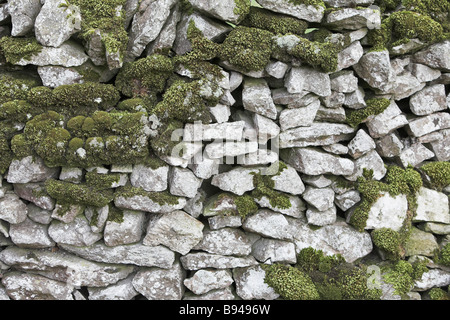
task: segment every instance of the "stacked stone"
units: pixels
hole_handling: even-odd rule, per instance
[[[0,0],[0,35],[5,38],[32,37],[42,48],[37,52],[13,61],[1,50],[0,81],[19,72],[51,89],[78,84],[89,84],[94,73],[97,82],[112,84],[127,65],[165,51],[171,59],[197,51],[188,32],[191,21],[207,40],[220,46],[239,25],[248,26],[247,16],[251,8],[280,17],[288,17],[306,25],[301,35],[309,39],[323,29],[327,30],[326,42],[337,46],[335,69],[329,71],[293,54],[300,37],[289,32],[273,35],[275,52],[260,70],[247,70],[219,56],[207,60],[220,69],[221,77],[201,79],[201,96],[216,103],[207,107],[211,121],[186,121],[177,133],[177,152],[160,154],[152,142],[160,137],[158,131],[164,119],[141,106],[134,109],[144,114],[139,131],[121,135],[139,141],[130,149],[153,149],[156,162],[108,163],[90,166],[53,165],[37,154],[11,158],[0,180],[0,239],[1,299],[111,300],[276,299],[284,297],[267,283],[264,265],[280,264],[295,266],[299,253],[306,248],[321,250],[326,255],[341,255],[349,265],[367,260],[380,265],[389,258],[373,243],[372,231],[385,228],[400,232],[412,213],[407,193],[393,196],[383,191],[367,213],[367,220],[362,231],[352,224],[352,215],[364,199],[356,184],[368,170],[375,181],[384,181],[389,166],[418,170],[426,182],[431,179],[421,168],[426,164],[450,161],[450,39],[428,44],[417,39],[382,50],[373,50],[369,35],[372,29],[379,29],[390,12],[379,7],[385,1],[357,0],[292,1],[288,0],[226,1],[193,0],[117,1],[117,11],[128,37],[124,51],[109,50],[105,39],[110,35],[100,28],[89,30],[88,41],[80,35],[86,20],[79,11],[83,1],[47,0]],[[436,189],[431,183],[425,184],[415,194],[417,203],[411,223],[411,233],[404,246],[403,259],[426,258],[430,269],[411,289],[409,297],[422,300],[432,288],[449,288],[450,270],[434,258],[450,241],[449,184]],[[349,114],[369,109],[369,100],[389,101],[383,109],[367,115],[357,123],[349,122]],[[197,71],[181,64],[172,77],[194,83]],[[24,99],[5,95],[7,100],[0,100],[0,122],[9,120],[5,102]],[[390,286],[383,286],[383,299],[399,299]],[[15,135],[20,136],[33,116],[15,127]],[[89,156],[85,146],[75,150],[79,160]],[[121,89],[121,101],[131,98]],[[60,125],[67,129],[69,118]],[[128,84],[134,88],[138,80]],[[102,110],[113,113],[117,109]]]

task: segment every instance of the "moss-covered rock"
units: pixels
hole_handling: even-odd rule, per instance
[[[35,54],[39,53],[42,49],[42,45],[39,44],[35,38],[31,38],[7,37],[2,37],[0,40],[0,48],[8,63],[14,64],[22,60],[27,60]]]

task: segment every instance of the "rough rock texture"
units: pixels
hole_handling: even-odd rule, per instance
[[[0,2],[0,300],[261,300],[294,299],[355,300],[448,299],[450,292],[450,210],[450,50],[448,1],[322,0],[9,0]],[[182,309],[166,308],[162,314],[180,313]]]

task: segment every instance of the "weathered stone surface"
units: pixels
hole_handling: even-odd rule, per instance
[[[54,241],[59,244],[68,244],[78,246],[87,246],[91,245],[101,239],[103,235],[99,233],[94,233],[91,229],[88,221],[84,215],[77,215],[72,222],[66,223],[54,219],[48,228],[48,233],[51,238]]]
[[[416,143],[409,147],[403,150],[398,157],[400,162],[405,168],[409,165],[414,166],[414,167],[420,164],[426,160],[430,159],[434,157],[434,153],[430,150],[420,143]]]
[[[56,203],[56,204],[51,216],[53,219],[61,221],[65,223],[69,223],[74,221],[74,220],[77,216],[82,214],[85,207],[77,204],[74,204],[64,205]]]
[[[324,211],[331,208],[333,206],[335,194],[331,187],[323,188],[316,188],[308,186],[302,196],[305,201],[320,211]]]
[[[450,71],[450,41],[447,40],[440,43],[434,44],[421,51],[420,51],[413,56],[414,61],[428,66],[432,68],[438,69],[444,71]]]
[[[242,93],[242,102],[245,109],[256,113],[266,117],[270,119],[276,119],[277,113],[275,105],[272,99],[271,92],[266,80],[262,79],[255,79],[245,78],[244,81]]]
[[[294,243],[287,241],[265,238],[261,238],[255,242],[252,247],[252,255],[259,261],[263,263],[278,263],[295,264],[297,260],[296,255],[295,247]]]
[[[280,128],[277,123],[276,123],[272,120],[268,118],[258,114],[254,114],[253,118],[253,122],[258,136],[258,143],[262,144],[266,144],[268,140],[277,137],[280,131]]]
[[[331,94],[331,87],[330,78],[328,74],[314,69],[310,67],[292,67],[285,79],[285,87],[289,93],[299,93],[303,91],[311,92],[319,96],[323,97],[327,96]]]
[[[27,206],[28,212],[27,217],[36,222],[41,224],[48,225],[52,220],[51,216],[52,212],[50,210],[46,210],[38,207],[32,203],[28,203]]]
[[[236,121],[232,122],[209,124],[201,124],[203,123],[186,124],[184,128],[183,140],[186,141],[221,140],[231,140],[240,141],[243,136],[243,130],[245,125],[245,121]]]
[[[265,237],[283,240],[288,240],[292,239],[292,232],[291,227],[287,219],[283,214],[271,211],[272,210],[263,209],[250,216],[244,220],[242,227],[245,231],[256,233],[260,235]]]
[[[320,106],[320,102],[321,101],[317,100],[304,107],[300,107],[291,109],[287,108],[282,110],[279,117],[279,121],[282,132],[291,128],[307,126],[311,126],[313,123]]]
[[[252,173],[258,173],[259,169],[243,168],[236,168],[227,172],[221,173],[213,176],[211,184],[218,187],[222,190],[227,191],[234,193],[238,195],[243,195],[245,192],[253,190],[255,187],[253,183],[253,177]]]
[[[332,205],[330,208],[323,210],[319,210],[314,207],[309,207],[306,211],[306,218],[309,224],[317,226],[321,226],[330,225],[336,222],[337,216],[337,211],[336,206]]]
[[[178,261],[169,269],[162,269],[154,267],[139,270],[132,280],[132,283],[135,289],[149,300],[181,300],[185,289],[183,284],[186,274]]]
[[[399,155],[403,149],[404,145],[397,134],[395,133],[391,133],[376,141],[376,149],[380,156],[388,158],[391,158]]]
[[[156,214],[150,217],[149,223],[147,229],[146,234],[143,240],[143,245],[155,246],[161,244],[166,246],[172,250],[180,253],[184,255],[188,253],[191,249],[201,241],[203,237],[203,231],[204,225],[198,220],[186,213],[180,210],[176,210],[169,213],[161,214]]]
[[[449,161],[450,159],[450,135],[447,136],[441,139],[430,142],[430,146],[433,153],[435,154],[437,161]]]
[[[168,183],[168,178],[169,166],[162,166],[157,168],[153,168],[142,164],[137,164],[133,166],[133,171],[130,176],[130,180],[131,184],[135,187],[140,187],[147,191],[163,191],[167,189]]]
[[[156,39],[153,41],[146,47],[145,52],[147,55],[157,54],[164,51],[172,48],[174,43],[177,36],[177,26],[181,18],[182,14],[179,3],[172,8],[171,13],[167,19],[160,32]],[[127,1],[128,4],[132,1]]]
[[[373,170],[373,178],[376,180],[381,180],[385,175],[387,171],[383,160],[380,156],[375,150],[372,150],[355,160],[354,164],[355,168],[353,174],[345,176],[348,180],[352,181],[356,181],[358,177],[362,176],[364,169]]]
[[[336,71],[339,71],[350,67],[358,63],[364,53],[364,51],[360,41],[354,41],[354,42],[344,49],[338,53],[338,63]]]
[[[372,229],[389,228],[398,232],[402,227],[407,216],[408,206],[406,195],[400,195],[393,197],[387,193],[382,193],[382,196],[374,203],[370,209],[365,229]]]
[[[300,176],[296,170],[290,165],[285,165],[288,167],[281,171],[279,175],[272,176],[272,181],[274,181],[274,189],[282,192],[289,193],[295,195],[301,194],[304,192],[305,188],[304,184]]]
[[[23,222],[16,224],[11,224],[9,230],[9,234],[11,239],[14,244],[20,247],[33,248],[41,248],[52,247],[56,244],[49,235],[47,225],[38,223],[28,218],[26,218]]]
[[[87,260],[105,263],[111,263],[128,264],[145,267],[155,267],[169,269],[175,261],[175,253],[166,247],[161,245],[155,246],[146,246],[141,243],[113,246],[107,246],[101,240],[89,246],[77,246],[65,244],[60,245],[63,249]]]
[[[348,210],[355,205],[361,200],[360,193],[355,190],[351,190],[344,193],[335,195],[335,203],[341,210],[346,211]]]
[[[10,272],[2,277],[2,283],[5,287],[7,294],[14,300],[73,300],[72,291],[74,290],[74,286],[67,284],[63,282],[50,279],[40,275],[18,272]]]
[[[416,115],[420,116],[429,114],[447,109],[446,97],[445,86],[442,84],[437,84],[432,86],[429,86],[411,96],[410,101],[410,107],[412,112]]]
[[[349,153],[355,159],[360,157],[370,151],[374,149],[375,149],[376,145],[373,139],[362,129],[359,129],[354,138],[350,141],[348,145]]]
[[[385,51],[377,51],[369,52],[363,55],[357,64],[353,65],[355,72],[373,88],[382,90],[387,88],[394,79],[394,73],[390,62],[389,53],[386,49]]]
[[[311,247],[317,250],[322,250],[325,254],[330,255],[341,254],[346,261],[350,263],[369,254],[373,250],[373,245],[369,233],[365,232],[360,232],[349,225],[342,221],[338,220],[333,224],[324,226],[316,230],[312,230],[306,223],[297,219],[291,221],[295,231],[293,234],[293,242],[295,243],[297,252],[298,253],[304,248]]]
[[[233,276],[235,280],[236,284],[236,293],[241,299],[246,300],[273,300],[278,298],[279,294],[276,293],[273,288],[267,285],[264,280],[265,278],[265,271],[259,266],[253,266],[242,268],[237,268],[233,270]]]
[[[259,206],[263,208],[267,208],[273,211],[279,212],[286,215],[298,218],[302,217],[303,214],[306,209],[306,206],[303,200],[298,196],[291,195],[287,195],[290,205],[288,208],[282,207],[276,205],[272,205],[271,201],[268,197],[264,196],[258,199],[256,197],[254,200]]]
[[[203,233],[203,237],[197,245],[192,249],[205,251],[209,253],[224,255],[245,256],[249,255],[251,252],[251,242],[243,231],[233,228],[222,228],[218,230],[205,230]]]
[[[39,0],[8,0],[8,11],[11,18],[11,22],[12,26],[11,35],[15,37],[20,36],[24,36],[33,29],[36,17],[41,9],[41,4]]]
[[[58,168],[50,168],[45,165],[43,160],[39,157],[28,156],[19,160],[13,160],[11,163],[8,171],[7,180],[10,183],[18,183],[39,182],[44,181],[50,178],[55,177],[58,172]]]
[[[172,8],[176,2],[175,0],[158,0],[154,1],[145,1],[141,3],[138,10],[134,16],[131,25],[127,50],[125,61],[131,61],[140,56],[145,49],[146,46],[151,42],[156,39],[170,14]]]
[[[227,288],[229,286],[234,282],[231,271],[227,270],[197,270],[193,276],[184,280],[184,285],[191,291],[195,294],[199,295],[204,294],[212,290]]]
[[[425,232],[417,228],[413,227],[412,226],[410,235],[408,239],[405,244],[405,254],[408,258],[408,256],[421,255],[429,257],[433,257],[435,250],[439,248],[439,246],[434,235],[430,233]]]
[[[178,198],[176,203],[173,204],[169,203],[160,203],[154,199],[152,195],[134,195],[127,197],[121,195],[116,197],[114,201],[115,205],[119,208],[126,209],[149,212],[156,213],[154,212],[163,213],[167,213],[175,210],[182,209],[186,203],[186,199],[182,197]]]
[[[138,242],[141,238],[143,231],[145,227],[146,216],[144,212],[124,210],[122,213],[122,219],[118,221],[111,220],[106,222],[103,233],[104,241],[106,245],[110,246],[114,246],[128,244]]]
[[[408,120],[401,110],[395,102],[396,101],[391,101],[390,105],[381,113],[377,115],[368,117],[366,124],[369,130],[369,133],[372,138],[379,138],[384,136],[408,124]]]
[[[218,19],[236,24],[242,21],[246,14],[246,10],[250,7],[249,1],[241,2],[239,6],[238,3],[233,0],[220,1],[212,0],[189,0],[189,3],[196,9],[201,12],[211,16]]]
[[[208,157],[212,159],[219,159],[225,157],[232,157],[243,156],[247,154],[253,153],[258,151],[258,145],[257,141],[239,141],[235,142],[231,141],[227,141],[223,142],[213,142],[205,146],[205,152]]]
[[[174,195],[183,197],[192,198],[196,195],[198,190],[202,183],[202,179],[197,178],[191,170],[186,168],[181,168],[175,167],[171,169],[169,176],[170,193]]]
[[[49,210],[53,210],[55,204],[55,200],[45,194],[45,186],[41,183],[27,183],[25,184],[14,184],[14,191],[21,199],[29,201],[33,203],[37,206],[41,208]]]
[[[0,219],[8,222],[12,224],[21,223],[26,219],[28,210],[26,205],[16,194],[12,193],[6,193],[0,200]]]
[[[450,224],[450,220],[449,201],[448,196],[441,192],[423,187],[422,187],[417,194],[417,206],[416,213],[414,217],[414,221],[421,221],[442,223],[446,224]]]
[[[116,301],[121,300],[131,300],[140,293],[134,289],[132,282],[133,274],[127,278],[119,281],[115,284],[108,286],[104,288],[88,288],[89,300],[112,300]]]
[[[80,66],[88,60],[88,56],[84,52],[84,48],[79,44],[69,39],[58,47],[43,47],[41,51],[35,54],[28,58],[23,58],[15,64],[23,66],[30,65],[44,66],[51,65],[61,66],[65,67],[69,67]]]
[[[336,175],[347,175],[352,174],[355,168],[354,164],[351,160],[327,153],[314,148],[294,148],[281,155],[283,159],[297,170],[305,174],[312,175],[317,175],[330,173]]]
[[[379,10],[375,10],[371,8],[363,8],[359,9],[351,8],[345,8],[330,12],[325,18],[325,22],[331,29],[338,30],[357,30],[364,27],[375,28],[379,28],[381,25],[381,16]]]
[[[67,6],[62,5],[66,3],[62,0],[49,0],[45,2],[36,18],[34,26],[36,38],[42,45],[47,46],[57,47],[66,41],[74,34],[81,30],[81,14],[78,6],[73,5]]]
[[[324,15],[325,8],[321,6],[317,5],[309,5],[301,3],[295,4],[286,0],[279,1],[275,0],[258,0],[257,2],[263,7],[268,10],[285,14],[293,16],[299,19],[308,21],[309,22],[320,22]]]
[[[60,66],[53,66],[42,66],[38,67],[38,72],[44,86],[48,87],[53,88],[63,85],[67,85],[79,83],[84,83],[83,76],[79,72],[72,68],[68,68]]]
[[[228,227],[240,227],[242,224],[242,218],[239,216],[225,216],[217,215],[219,216],[215,216],[208,218],[208,223],[211,230],[215,230]]]
[[[408,123],[407,128],[410,134],[414,137],[420,137],[429,133],[437,131],[443,129],[450,128],[450,114],[445,112],[438,112],[433,114],[413,119]]]
[[[133,270],[133,266],[114,264],[97,263],[60,251],[52,252],[45,249],[27,249],[15,247],[9,247],[0,252],[0,260],[4,263],[19,270],[35,271],[51,279],[65,282],[74,286],[83,286],[100,287],[109,285],[127,277]]]
[[[199,252],[194,253],[189,253],[186,255],[180,257],[180,260],[184,269],[189,270],[196,270],[209,268],[220,269],[225,269],[243,267],[257,265],[258,263],[253,256],[238,257]]]
[[[236,297],[230,285],[229,287],[222,289],[220,289],[212,290],[204,294],[200,295],[196,295],[192,293],[188,292],[186,292],[183,298],[183,300],[202,300],[200,301],[209,300],[215,300],[219,301],[224,300],[234,300],[237,298]]]
[[[414,290],[422,292],[430,289],[434,287],[445,287],[450,285],[450,273],[439,269],[430,269],[422,275],[421,279],[417,280],[414,285]]]
[[[434,69],[427,66],[423,64],[416,63],[413,63],[409,64],[408,68],[415,77],[421,82],[429,82],[438,79],[441,75],[442,74],[440,70]]]

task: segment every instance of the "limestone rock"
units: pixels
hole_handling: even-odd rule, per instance
[[[198,190],[202,183],[202,179],[197,178],[191,170],[186,168],[173,167],[169,175],[170,193],[174,195],[183,197],[192,198],[196,195]]]
[[[264,280],[265,278],[265,271],[259,266],[253,266],[241,268],[237,268],[233,270],[233,276],[235,280],[236,284],[236,294],[244,300],[273,300],[278,298],[279,294],[276,293],[273,288],[267,285]]]
[[[111,220],[106,222],[103,233],[104,241],[107,246],[114,246],[127,244],[139,242],[143,233],[144,228],[145,228],[144,224],[146,219],[144,212],[136,211],[124,210],[122,213],[122,219],[118,221]]]
[[[430,150],[420,143],[415,143],[410,147],[403,150],[398,157],[402,165],[406,168],[408,165],[417,166],[426,160],[430,159],[434,157],[434,153]]]
[[[450,273],[439,269],[429,269],[428,272],[425,272],[420,279],[416,281],[414,286],[414,290],[420,291],[420,292],[428,290],[434,287],[445,287],[450,285]]]
[[[336,30],[356,30],[360,29],[364,27],[375,28],[379,28],[381,25],[381,16],[379,10],[375,10],[371,8],[363,8],[359,9],[351,8],[343,8],[331,12],[325,17],[325,22],[331,29]]]
[[[430,233],[425,232],[417,228],[412,227],[410,236],[406,242],[405,245],[406,256],[423,255],[421,256],[433,257],[435,250],[439,248],[438,244],[434,235]]]
[[[161,244],[166,246],[172,250],[180,253],[184,255],[188,253],[196,245],[203,239],[203,231],[204,225],[198,220],[192,217],[188,214],[179,210],[178,210],[163,214],[155,214],[151,217],[147,228],[147,232],[143,240],[144,245],[155,246]]]
[[[287,129],[298,127],[309,126],[313,124],[315,118],[320,106],[320,101],[316,99],[316,102],[311,103],[304,107],[295,108],[291,109],[287,108],[282,110],[279,117],[279,121],[282,131],[289,130]]]
[[[432,68],[438,69],[444,71],[450,71],[450,54],[449,56],[450,48],[450,42],[449,40],[434,44],[421,51],[417,52],[413,57],[414,61],[428,66]]]
[[[255,187],[253,183],[253,177],[252,173],[257,173],[260,171],[256,169],[246,168],[236,168],[227,172],[221,173],[213,176],[211,184],[218,187],[222,190],[227,191],[234,193],[238,195],[243,195],[245,192],[253,190]]]
[[[287,219],[283,214],[274,212],[270,210],[263,209],[245,219],[242,226],[243,229],[249,232],[253,232],[265,237],[282,240],[290,240],[292,237],[292,232],[291,227]]]
[[[329,208],[321,211],[317,209],[314,207],[309,207],[306,211],[306,218],[309,224],[316,226],[321,226],[330,225],[336,222],[337,216],[337,209],[335,205],[333,205]]]
[[[199,11],[208,15],[212,16],[217,19],[237,24],[242,21],[248,11],[250,7],[250,1],[237,2],[233,0],[220,1],[212,0],[189,0],[189,2],[193,7]]]
[[[252,255],[259,261],[263,263],[278,263],[295,264],[297,260],[296,255],[295,247],[294,243],[287,241],[272,239],[265,238],[261,238],[255,242],[252,247]]]
[[[376,145],[373,139],[362,129],[359,129],[354,138],[350,141],[348,145],[347,145],[349,149],[349,154],[354,158],[358,158],[370,151],[374,149],[375,149]]]
[[[204,230],[203,237],[197,245],[192,249],[196,250],[200,250],[215,254],[225,255],[244,256],[248,256],[251,252],[251,243],[244,232],[238,229],[232,228],[222,228],[218,230]]]
[[[417,205],[416,214],[414,217],[414,221],[421,221],[442,223],[446,224],[450,224],[450,220],[449,201],[448,196],[441,192],[423,187],[422,187],[417,194]]]
[[[271,92],[266,80],[262,79],[253,79],[245,78],[242,93],[242,102],[245,109],[256,113],[266,117],[270,119],[276,119],[277,113],[275,106],[272,99]]]
[[[15,37],[20,36],[24,36],[34,28],[35,20],[41,9],[41,4],[40,0],[8,0],[8,12],[11,17],[11,21],[12,25],[11,35]]]
[[[180,260],[185,270],[196,270],[209,268],[220,269],[225,269],[243,267],[257,265],[258,263],[253,256],[238,257],[199,252],[194,253],[189,253],[186,255],[180,257]]]
[[[23,222],[16,224],[11,224],[9,229],[9,233],[10,237],[14,244],[20,247],[35,248],[41,248],[52,247],[56,244],[49,235],[48,232],[48,226],[43,224],[37,223],[27,217]]]
[[[115,205],[119,208],[126,209],[149,212],[167,213],[175,210],[182,209],[186,204],[186,199],[182,197],[178,197],[173,203],[162,203],[153,197],[159,197],[153,193],[150,193],[147,195],[144,193],[137,195],[131,195],[131,196],[120,194],[115,197],[114,201]]]
[[[373,88],[382,90],[387,88],[391,83],[394,79],[394,73],[390,62],[389,53],[386,49],[385,51],[377,51],[369,52],[363,55],[357,64],[353,65],[355,72]]]
[[[319,5],[310,5],[301,3],[297,4],[292,3],[287,0],[280,0],[282,1],[274,0],[257,0],[257,3],[261,5],[264,8],[268,10],[293,16],[299,19],[308,21],[309,22],[320,22],[324,15],[325,8]]]
[[[12,193],[5,193],[4,197],[0,198],[0,219],[8,222],[12,224],[21,223],[26,219],[27,215],[27,210],[28,212],[27,206],[16,194]]]
[[[56,243],[61,244],[69,244],[77,246],[87,246],[91,245],[99,240],[103,237],[102,234],[92,232],[88,221],[84,215],[78,215],[72,222],[66,223],[54,219],[48,228],[48,234]]]
[[[352,181],[356,181],[358,177],[362,176],[364,169],[373,170],[373,178],[376,180],[381,180],[385,175],[387,171],[383,160],[380,156],[375,150],[372,150],[367,153],[354,161],[355,170],[352,175],[345,176],[348,180]]]
[[[334,196],[335,194],[332,188],[329,187],[325,188],[316,188],[308,186],[302,196],[305,201],[320,211],[324,211],[331,208],[334,202]]]
[[[53,66],[42,66],[38,67],[38,72],[41,79],[43,83],[43,85],[48,87],[53,88],[63,85],[68,85],[78,83],[84,83],[83,76],[73,68],[69,68],[58,66]]]
[[[381,113],[377,115],[368,117],[366,124],[369,130],[369,133],[372,138],[379,138],[391,133],[395,130],[403,127],[408,124],[408,120],[401,110],[395,102],[396,101],[391,101],[390,105]]]
[[[229,270],[197,270],[193,276],[184,280],[184,285],[190,290],[194,293],[198,295],[204,294],[212,290],[227,288],[229,286],[234,282],[232,274]]]
[[[408,203],[405,195],[400,195],[393,197],[387,193],[382,193],[382,196],[374,203],[370,209],[365,229],[372,229],[389,228],[396,231],[399,231],[403,225],[405,220],[407,216],[408,207]]]
[[[330,78],[328,74],[321,72],[310,67],[292,67],[285,79],[285,87],[289,93],[298,93],[304,91],[311,92],[319,96],[323,97],[331,95],[331,87]]]
[[[447,109],[446,97],[445,86],[442,84],[438,84],[431,86],[429,86],[418,92],[413,95],[410,99],[410,107],[412,112],[416,115],[420,116],[429,114]]]
[[[286,165],[287,167],[281,171],[279,175],[272,176],[272,181],[274,181],[274,189],[282,192],[289,193],[295,195],[301,194],[304,192],[305,188],[304,184],[301,178],[296,170],[290,165]]]
[[[429,115],[413,119],[408,123],[407,128],[410,134],[414,137],[420,137],[433,132],[443,129],[450,128],[450,114],[445,112],[438,112]]]
[[[56,176],[58,169],[56,168],[50,168],[45,165],[43,160],[39,157],[28,156],[19,160],[13,160],[11,163],[8,171],[7,180],[10,183],[18,183],[39,182],[44,181],[48,179]]]
[[[88,288],[89,300],[112,300],[116,301],[121,300],[131,300],[139,294],[134,288],[132,282],[133,276],[129,276],[128,278],[118,281],[117,283],[104,288]]]

